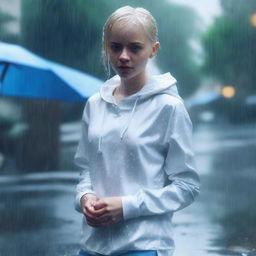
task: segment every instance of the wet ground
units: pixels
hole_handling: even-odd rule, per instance
[[[201,195],[193,205],[177,213],[174,219],[176,247],[175,256],[206,256],[229,255],[252,256],[256,255],[256,192],[256,125],[243,125],[215,127],[204,125],[196,128],[194,139],[196,158],[202,183]],[[74,153],[74,145],[70,143],[62,149],[62,169],[65,171],[40,174],[35,174],[0,176],[0,256],[48,255],[53,256],[62,255],[70,256],[74,255],[79,247],[81,216],[73,210],[73,193],[78,175],[77,171],[69,171],[74,169],[70,162]]]
[[[175,215],[177,248],[175,256],[194,255],[200,256],[209,255],[231,255],[252,256],[256,255],[256,211],[256,125],[248,125],[246,126],[234,126],[216,127],[202,126],[197,128],[194,138],[194,141],[197,163],[202,183],[200,196],[194,204],[183,211]]]

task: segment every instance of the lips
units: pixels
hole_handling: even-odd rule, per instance
[[[129,72],[130,72],[131,69],[132,71],[132,67],[126,66],[119,66],[118,68],[119,72],[126,72],[124,73]]]
[[[132,69],[132,67],[126,66],[120,66],[117,68],[122,69]]]

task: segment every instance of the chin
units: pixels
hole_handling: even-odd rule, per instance
[[[126,72],[115,72],[123,79],[129,79],[135,77],[135,75],[129,72],[125,73]]]
[[[139,78],[142,73],[141,71],[141,73],[137,73],[133,71],[134,72],[126,72],[128,73],[121,72],[117,72],[117,73],[121,78],[126,80]]]
[[[120,75],[120,73],[118,74],[121,78],[125,79],[129,79],[135,76],[132,75],[130,74],[125,74],[121,73]]]

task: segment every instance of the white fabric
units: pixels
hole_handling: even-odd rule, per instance
[[[159,256],[171,256],[174,249],[174,243],[172,237],[172,217],[174,212],[187,206],[193,202],[199,191],[199,179],[196,170],[191,146],[192,124],[183,103],[177,92],[176,81],[170,74],[166,74],[151,77],[145,86],[138,92],[124,99],[117,104],[113,95],[113,91],[120,83],[120,78],[116,76],[106,82],[99,93],[91,97],[86,104],[82,120],[82,136],[75,157],[76,164],[82,168],[81,179],[77,186],[76,203],[76,209],[81,212],[80,203],[81,196],[87,193],[95,193],[98,197],[122,196],[124,221],[102,228],[93,228],[87,225],[85,218],[83,223],[82,246],[84,250],[105,255],[113,255],[130,250],[157,250]]]

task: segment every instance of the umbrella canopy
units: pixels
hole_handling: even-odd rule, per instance
[[[52,62],[36,55],[22,47],[17,45],[0,42],[0,95],[14,96],[45,99],[52,99],[68,101],[80,101],[91,96],[93,94],[99,91],[102,81],[92,76],[69,67]]]

